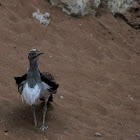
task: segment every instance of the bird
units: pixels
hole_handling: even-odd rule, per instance
[[[40,72],[38,65],[38,59],[40,55],[44,54],[44,53],[36,49],[32,49],[29,53],[28,55],[29,65],[29,69],[25,75],[21,76],[14,77],[14,78],[18,87],[18,91],[21,95],[23,101],[24,101],[29,105],[31,106],[33,114],[34,124],[36,126],[37,126],[37,122],[35,108],[36,104],[39,99],[43,101],[44,101],[43,114],[43,122],[41,127],[39,128],[43,131],[49,127],[45,125],[45,120],[47,109],[47,103],[53,101],[53,94],[56,94],[59,84],[57,84],[52,74],[48,72]]]

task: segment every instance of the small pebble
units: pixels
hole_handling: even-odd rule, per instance
[[[123,122],[118,122],[119,125],[123,124],[121,123]]]
[[[97,133],[96,131],[95,136],[100,137],[101,137],[101,135],[98,131]]]
[[[128,97],[133,101],[134,99],[129,95]]]
[[[8,135],[8,130],[5,130],[5,135]]]
[[[136,132],[136,136],[139,137],[140,137],[138,133],[139,132]]]
[[[139,137],[139,134],[137,132],[136,136]]]
[[[63,99],[65,97],[61,96],[60,95],[60,99]]]

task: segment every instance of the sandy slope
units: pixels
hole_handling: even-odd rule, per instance
[[[1,5],[0,10],[0,79],[0,140],[33,139],[34,140],[89,140],[137,140],[136,133],[138,131],[140,135],[140,126],[137,125],[140,123],[140,65],[140,31],[132,28],[122,20],[116,19],[109,13],[103,11],[101,16],[96,17],[88,16],[81,18],[74,18],[67,15],[58,8],[52,7],[44,0],[0,0]],[[42,122],[42,110],[40,105],[37,106],[37,111],[38,127],[33,127],[33,121],[31,107],[22,103],[13,79],[14,76],[21,75],[27,71],[28,65],[27,55],[30,49],[36,48],[46,53],[40,57],[39,64],[41,71],[48,71],[52,73],[60,85],[58,92],[55,97],[54,101],[49,107],[47,114],[47,125],[50,127],[43,133],[39,128]],[[51,15],[51,24],[47,27],[42,25],[32,17],[32,13],[36,11],[37,8],[41,9],[41,13],[49,12]],[[102,136],[98,138],[93,135],[97,132],[101,132]],[[64,99],[58,97],[62,95]]]

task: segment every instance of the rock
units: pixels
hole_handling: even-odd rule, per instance
[[[126,9],[128,10],[122,13],[118,13],[114,15],[118,18],[121,18],[123,20],[129,25],[133,28],[138,29],[140,29],[140,5],[138,3],[134,2],[129,9]],[[135,38],[133,36],[130,38]]]
[[[83,16],[89,14],[93,14],[95,15],[100,5],[106,5],[111,11],[114,15],[117,13],[122,13],[126,11],[129,7],[132,7],[133,3],[136,1],[139,3],[140,3],[140,0],[50,0],[49,1],[53,6],[57,6],[62,8],[63,11],[72,16],[78,17]]]
[[[101,135],[98,131],[97,133],[96,131],[95,136],[100,137],[101,137]]]
[[[96,12],[95,8],[96,9],[97,9],[99,5],[101,0],[50,0],[50,2],[53,6],[57,6],[62,8],[63,11],[72,16],[78,17],[83,16],[89,14],[95,14]]]
[[[109,8],[114,15],[117,13],[122,13],[126,11],[129,7],[131,7],[134,1],[135,0],[108,0],[108,2],[106,3]]]
[[[123,124],[121,123],[123,122],[118,122],[119,125]]]
[[[139,136],[138,132],[136,132],[136,136],[139,138],[140,138],[140,134]]]
[[[39,9],[37,9],[37,12],[35,12],[32,14],[34,18],[35,17],[38,21],[39,20],[41,24],[43,24],[47,26],[50,22],[50,14],[49,13],[41,14]]]
[[[8,135],[8,130],[5,130],[5,135]]]

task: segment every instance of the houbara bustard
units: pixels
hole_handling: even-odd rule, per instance
[[[28,57],[30,66],[28,72],[24,75],[20,77],[14,77],[15,81],[16,79],[16,83],[18,86],[18,90],[22,97],[22,98],[27,104],[32,106],[33,115],[35,127],[36,125],[37,127],[37,123],[35,111],[35,105],[38,99],[40,99],[44,101],[43,114],[43,123],[40,129],[44,130],[48,128],[48,127],[45,126],[45,118],[47,110],[47,102],[52,101],[53,97],[52,93],[53,94],[55,94],[57,91],[57,89],[59,86],[56,82],[54,78],[50,73],[46,72],[41,73],[39,70],[37,61],[38,61],[39,56],[43,53],[35,49],[32,49],[29,53]]]

